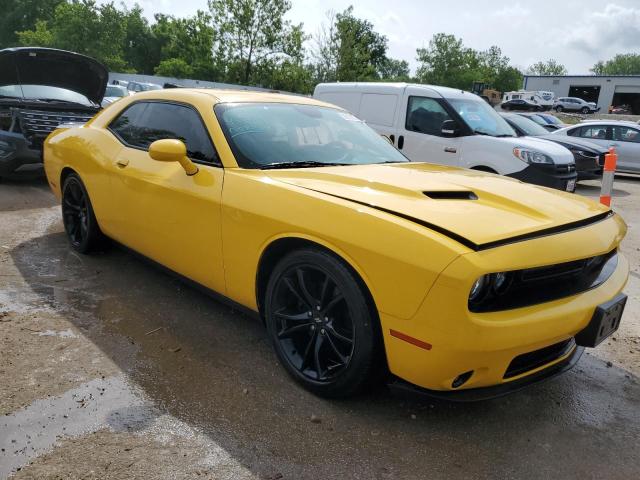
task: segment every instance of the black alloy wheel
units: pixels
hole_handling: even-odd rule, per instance
[[[581,113],[586,114],[590,113],[590,109],[588,107],[584,107],[581,109]]]
[[[281,362],[291,375],[306,388],[319,395],[333,397],[352,395],[361,389],[368,381],[377,359],[377,331],[365,296],[356,279],[340,260],[320,250],[309,249],[297,251],[287,256],[276,266],[268,284],[265,306],[265,317],[271,340]]]
[[[85,188],[78,175],[74,173],[67,176],[64,182],[62,192],[62,208],[63,222],[67,236],[73,248],[82,253],[87,253],[97,247],[102,239],[102,234],[97,223],[89,197]]]
[[[555,107],[556,112],[558,112],[558,113],[563,111],[563,107],[560,105],[559,105]]]

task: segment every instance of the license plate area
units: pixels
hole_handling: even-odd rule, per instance
[[[574,192],[576,188],[576,179],[570,179],[572,180],[568,180],[566,186],[566,191],[569,192]]]
[[[577,345],[593,348],[602,342],[618,329],[627,299],[627,295],[619,294],[613,299],[598,306],[595,311],[591,321],[587,327],[576,335],[575,338]]]

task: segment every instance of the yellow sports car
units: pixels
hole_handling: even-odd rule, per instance
[[[43,152],[48,183],[61,201],[65,228],[72,247],[83,254],[97,248],[105,236],[259,314],[284,368],[305,387],[322,396],[348,396],[389,372],[396,383],[448,398],[473,399],[502,394],[568,369],[577,361],[584,347],[593,347],[617,329],[627,297],[621,292],[628,278],[628,263],[617,249],[627,230],[623,220],[609,209],[586,199],[490,174],[411,161],[362,122],[340,108],[304,97],[242,91],[173,89],[146,92],[120,100],[83,125],[64,125],[48,136]]]

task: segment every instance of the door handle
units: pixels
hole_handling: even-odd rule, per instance
[[[401,151],[404,145],[404,136],[402,135],[401,134],[398,138],[398,149]]]
[[[444,151],[448,153],[456,153],[457,151],[458,150],[454,147],[444,147]]]
[[[119,158],[116,162],[116,164],[120,167],[125,167],[129,164],[129,160],[126,158]]]

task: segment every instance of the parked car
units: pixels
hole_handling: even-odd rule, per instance
[[[577,137],[582,138],[605,148],[615,147],[618,157],[616,171],[634,173],[640,173],[640,126],[634,122],[594,120],[555,131],[554,135]]]
[[[554,103],[552,108],[557,112],[566,111],[574,111],[579,112],[585,114],[594,113],[600,110],[594,102],[587,102],[581,98],[573,97],[559,97]]]
[[[622,293],[630,266],[618,249],[627,229],[621,217],[608,208],[585,198],[529,185],[496,175],[450,167],[410,162],[373,130],[345,110],[310,98],[249,91],[173,89],[141,93],[118,101],[82,128],[62,127],[47,138],[44,154],[48,182],[63,206],[63,224],[72,249],[85,254],[100,246],[105,235],[208,289],[220,293],[264,320],[268,337],[284,369],[306,389],[328,397],[353,395],[387,372],[437,397],[475,399],[498,395],[567,370],[577,362],[585,346],[596,346],[617,330],[627,297]]]
[[[568,149],[573,154],[576,166],[577,176],[578,180],[583,180],[597,178],[602,174],[602,170],[604,165],[605,155],[608,151],[608,149],[582,139],[566,136],[559,136],[551,134],[550,132],[529,118],[521,115],[510,113],[503,113],[502,115],[505,119],[520,136],[526,136],[539,138],[557,143]]]
[[[156,90],[162,89],[162,86],[157,84],[131,81],[127,86],[128,90],[134,93],[145,91]]]
[[[613,106],[611,109],[610,113],[614,114],[625,115],[630,115],[633,113],[632,110],[630,106],[625,104],[626,105]]]
[[[47,135],[62,123],[88,121],[100,108],[108,78],[108,70],[94,59],[72,52],[43,48],[26,47],[0,50],[0,177],[10,174],[25,165],[42,163],[42,144]]]
[[[471,93],[445,87],[399,83],[332,83],[315,86],[314,98],[341,106],[366,122],[380,134],[385,135],[412,161],[458,166],[510,176],[527,182],[565,190],[573,191],[577,177],[573,157],[569,151],[557,145],[535,139],[518,138],[515,132],[498,113],[479,97]]]
[[[126,87],[118,85],[107,85],[104,98],[101,103],[103,108],[111,104],[120,99],[132,94]]]
[[[552,106],[554,102],[554,96],[553,92],[545,91],[527,91],[522,90],[518,91],[504,92],[503,97],[502,108],[506,110],[512,109],[515,110],[529,110],[542,111],[549,110]]]
[[[513,110],[536,111],[543,111],[544,107],[540,105],[531,102],[524,99],[512,99],[507,101],[502,102],[500,106],[503,110]]]
[[[559,118],[552,114],[539,112],[537,113],[520,113],[520,115],[525,116],[540,125],[544,128],[551,132],[552,132],[558,129],[563,128],[569,125],[562,122]]]

